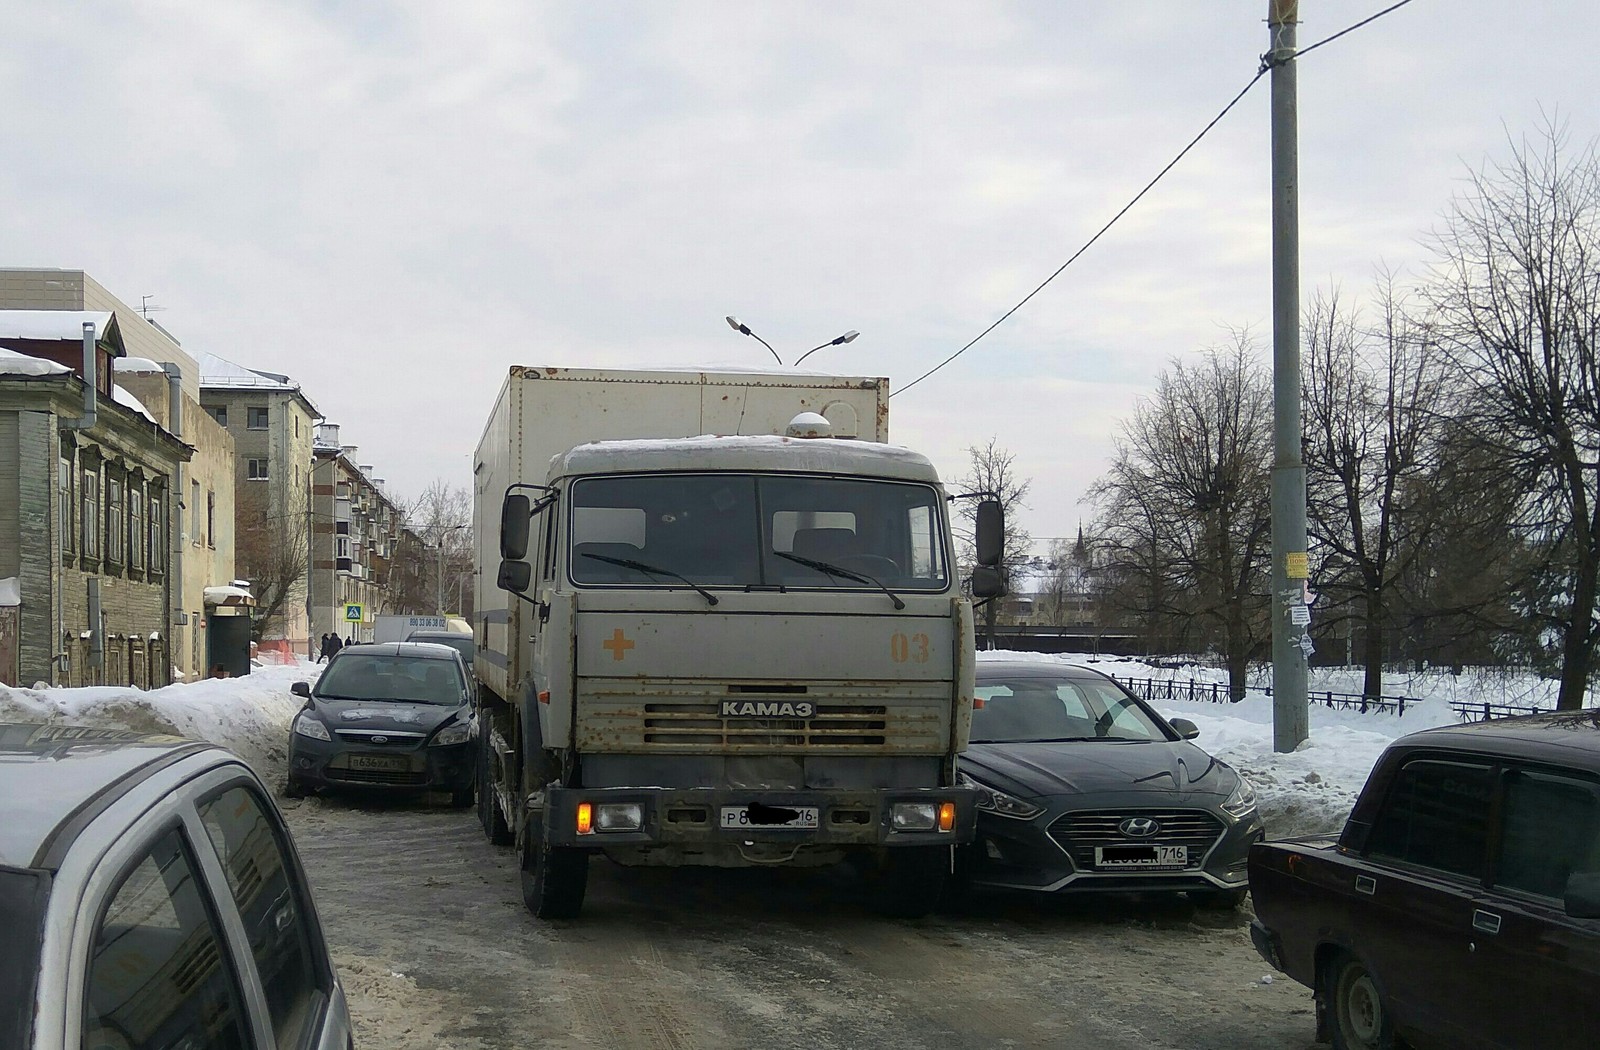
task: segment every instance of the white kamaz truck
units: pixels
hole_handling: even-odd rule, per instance
[[[524,902],[540,918],[571,918],[581,910],[592,855],[631,865],[821,865],[857,859],[886,913],[918,916],[933,906],[958,844],[972,837],[975,794],[957,781],[956,756],[966,748],[973,692],[973,616],[956,571],[947,495],[927,458],[887,443],[887,380],[800,374],[591,370],[513,367],[486,426],[475,460],[476,603],[480,818],[490,840],[518,848]],[[1000,507],[981,503],[972,591],[980,597],[999,593]]]

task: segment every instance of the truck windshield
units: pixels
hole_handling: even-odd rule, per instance
[[[569,573],[576,584],[602,586],[682,588],[685,580],[704,588],[764,588],[893,591],[944,591],[948,584],[940,496],[931,485],[892,481],[786,475],[692,474],[649,474],[580,479],[572,486]],[[646,573],[639,564],[660,570]]]

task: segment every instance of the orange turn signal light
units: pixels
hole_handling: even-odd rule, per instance
[[[938,830],[942,832],[951,832],[955,825],[957,808],[954,802],[944,802],[939,805],[938,816]]]
[[[538,692],[537,697],[538,702],[542,704],[548,704],[550,701],[550,692],[547,690]]]
[[[577,833],[581,835],[593,834],[593,808],[591,803],[583,802],[577,806],[576,823]]]

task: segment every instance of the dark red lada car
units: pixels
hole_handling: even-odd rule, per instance
[[[1397,1038],[1416,1048],[1590,1048],[1600,1044],[1600,711],[1540,715],[1424,731],[1396,740],[1379,759],[1339,839],[1259,843],[1250,853],[1249,881],[1258,918],[1251,929],[1257,948],[1272,965],[1316,991],[1319,1036],[1342,1048],[1375,1050],[1396,1045]]]

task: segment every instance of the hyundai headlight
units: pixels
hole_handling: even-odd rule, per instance
[[[301,712],[294,721],[293,729],[296,734],[310,738],[325,741],[331,741],[331,736],[325,725],[319,720],[307,712]]]
[[[472,728],[469,722],[458,722],[447,726],[438,732],[432,741],[433,745],[439,746],[463,744],[470,740],[472,733]]]
[[[980,810],[1015,819],[1024,820],[1031,819],[1043,812],[1042,808],[985,785],[962,773],[959,779],[977,790],[976,807]]]
[[[1254,812],[1257,806],[1257,795],[1251,782],[1241,774],[1236,773],[1238,783],[1234,790],[1222,804],[1221,808],[1235,819],[1242,819]]]

